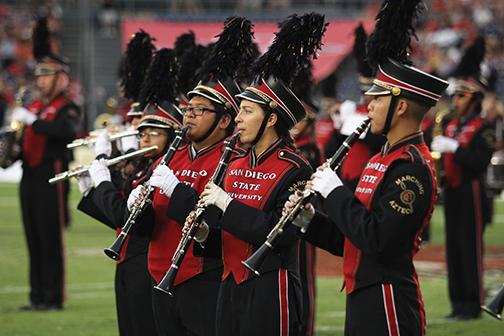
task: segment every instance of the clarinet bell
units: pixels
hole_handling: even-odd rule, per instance
[[[502,313],[504,305],[504,285],[503,285],[497,294],[491,301],[488,305],[485,305],[481,306],[482,310],[483,310],[495,318],[499,320],[502,320]]]
[[[258,276],[260,276],[260,274],[259,270],[269,253],[271,249],[271,245],[267,243],[262,244],[260,248],[255,251],[247,260],[241,262],[247,268],[253,272]]]
[[[173,296],[172,289],[174,280],[178,269],[172,266],[158,284],[154,288],[171,296]]]
[[[113,243],[109,248],[104,249],[104,253],[110,258],[116,261],[120,259],[120,252],[126,238],[126,234],[122,234],[124,233],[122,231]]]

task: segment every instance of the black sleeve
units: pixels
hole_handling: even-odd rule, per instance
[[[294,168],[283,177],[278,183],[275,191],[270,197],[272,204],[266,207],[272,209],[267,212],[244,204],[236,200],[231,201],[222,217],[221,224],[221,228],[241,239],[259,247],[265,241],[268,234],[280,218],[283,207],[288,198],[295,189],[300,189],[310,177],[312,170],[307,164],[298,169]],[[282,235],[278,245],[280,247],[290,245],[297,239],[296,233],[294,228],[288,228]]]
[[[176,221],[181,225],[183,225],[188,215],[195,207],[199,199],[199,195],[196,190],[192,188],[184,183],[179,183],[175,188],[170,198],[166,213],[167,217],[172,219]]]
[[[116,229],[114,223],[109,220],[102,212],[99,207],[96,206],[93,200],[94,189],[92,189],[88,195],[83,197],[77,205],[77,209],[88,215],[98,221],[113,229]]]
[[[431,206],[433,190],[431,176],[427,167],[422,164],[403,161],[392,165],[387,172],[372,201],[371,210],[366,209],[347,187],[338,187],[330,193],[324,203],[324,210],[335,226],[357,247],[365,253],[377,257],[392,257],[406,249],[410,249],[415,235],[422,225]]]
[[[44,135],[50,138],[69,142],[73,140],[77,133],[80,121],[80,112],[78,107],[73,104],[69,104],[61,109],[55,119],[51,121],[37,119],[32,125],[33,131],[37,134]]]
[[[95,189],[92,195],[93,202],[105,217],[113,224],[115,228],[121,228],[126,220],[128,213],[126,201],[112,182],[105,181],[99,184]]]
[[[478,175],[486,170],[495,149],[495,133],[490,127],[485,127],[477,133],[471,141],[468,148],[459,147],[454,154],[454,161],[465,169],[470,170],[474,175]]]
[[[306,232],[302,234],[301,230],[298,230],[298,236],[302,239],[307,241],[314,245],[327,251],[336,256],[343,256],[344,236],[337,226],[332,223],[328,217],[323,213],[317,210],[314,217],[310,223]]]

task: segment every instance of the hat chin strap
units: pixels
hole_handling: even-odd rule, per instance
[[[223,115],[224,114],[218,113],[216,116],[214,121],[208,131],[202,136],[197,139],[194,140],[194,142],[198,143],[202,142],[208,138],[213,132],[217,127],[219,122]]]
[[[392,97],[389,106],[384,127],[382,131],[382,135],[387,136],[387,135],[390,130],[391,124],[396,106],[398,101],[397,96],[392,95]]]
[[[252,142],[251,145],[253,146],[257,144],[257,143],[261,138],[264,132],[270,115],[271,115],[272,111],[268,108],[268,109],[265,113],[265,115],[262,121],[259,129],[257,134],[255,138]]]

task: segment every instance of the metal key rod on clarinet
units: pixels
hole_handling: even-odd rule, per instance
[[[148,179],[142,184],[147,190],[138,203],[133,206],[127,219],[115,241],[113,243],[109,248],[104,249],[104,253],[113,260],[119,260],[121,250],[128,235],[131,228],[146,208],[152,201],[152,195],[154,191],[154,187],[151,186]],[[187,127],[183,127],[175,133],[175,137],[171,143],[169,148],[159,165],[168,165],[172,159],[187,131]]]
[[[184,226],[190,221],[189,228],[182,232],[182,236],[177,248],[172,258],[172,264],[159,283],[154,288],[170,295],[173,295],[171,291],[179,268],[181,265],[184,258],[190,247],[190,245],[198,228],[202,223],[205,211],[206,208],[198,202],[195,209],[186,219]],[[218,165],[211,179],[214,184],[218,185],[222,184],[229,161],[231,157],[232,151],[235,146],[239,136],[239,134],[235,134],[229,141],[226,146],[221,157]]]
[[[270,232],[267,237],[266,241],[246,260],[241,262],[242,264],[257,275],[259,276],[260,274],[259,270],[270,251],[276,246],[285,229],[286,225],[294,220],[298,215],[302,209],[311,199],[315,193],[309,190],[304,190],[301,197],[289,213],[284,214]],[[351,148],[359,138],[362,133],[368,128],[371,119],[365,119],[362,123],[354,132],[347,137],[343,143],[329,161],[329,165],[331,169],[336,170],[338,169]]]

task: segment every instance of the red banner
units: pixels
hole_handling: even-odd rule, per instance
[[[191,30],[195,33],[197,42],[201,44],[207,44],[211,41],[215,41],[217,36],[223,29],[223,22],[173,21],[133,20],[124,20],[122,24],[122,34],[123,50],[133,34],[141,28],[157,40],[155,42],[157,48],[172,48],[176,38],[180,35]],[[353,43],[353,31],[360,21],[357,20],[339,20],[335,21],[330,21],[323,39],[324,44],[313,63],[314,67],[313,73],[315,81],[322,80],[334,71],[347,54],[351,51]],[[263,53],[274,39],[274,32],[278,31],[276,22],[260,22],[254,24],[254,33],[255,41],[258,45]],[[366,28],[372,28],[372,22],[365,22]]]

